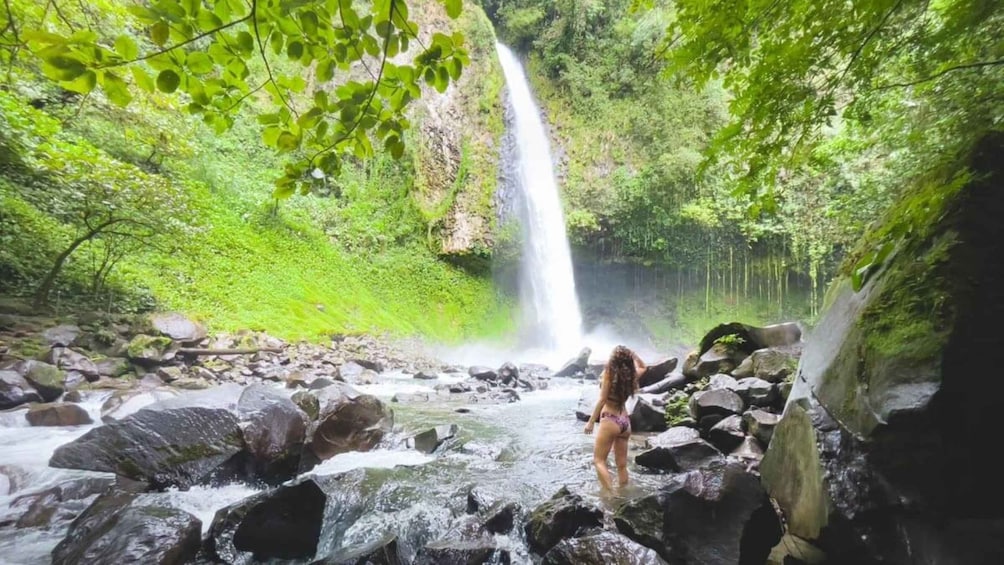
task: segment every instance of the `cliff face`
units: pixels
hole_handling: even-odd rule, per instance
[[[487,258],[494,243],[495,212],[493,203],[500,153],[500,142],[504,130],[502,96],[504,82],[495,51],[495,36],[491,24],[480,7],[469,2],[458,20],[449,20],[441,3],[423,2],[413,10],[415,20],[419,23],[423,43],[429,43],[433,33],[463,32],[471,64],[464,69],[461,79],[442,94],[427,86],[413,113],[413,162],[415,173],[414,195],[428,224],[429,245],[445,258],[462,262]]]
[[[994,562],[1000,559],[1004,494],[995,468],[984,459],[996,441],[997,405],[1004,392],[1004,381],[986,366],[985,354],[1004,348],[1000,321],[1004,313],[1004,269],[994,250],[1004,231],[999,219],[1004,212],[1001,162],[1004,138],[993,135],[976,148],[967,173],[956,173],[946,182],[931,182],[913,191],[896,206],[885,226],[866,240],[873,249],[887,249],[877,257],[867,254],[853,268],[874,274],[856,286],[850,276],[835,285],[832,304],[809,338],[784,415],[761,465],[763,483],[784,511],[790,535],[817,543],[836,562],[917,562],[931,563]]]

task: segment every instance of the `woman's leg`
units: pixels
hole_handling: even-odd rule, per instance
[[[615,438],[614,447],[615,462],[617,467],[618,483],[620,487],[626,486],[629,480],[627,466],[627,460],[629,436],[619,436]]]
[[[608,491],[612,490],[612,482],[609,470],[607,464],[607,459],[616,437],[620,432],[619,426],[608,420],[601,420],[597,426],[594,450],[594,463],[600,483],[604,490]]]

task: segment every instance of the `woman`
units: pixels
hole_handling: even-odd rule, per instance
[[[609,452],[613,447],[618,475],[618,483],[621,488],[628,483],[627,464],[628,440],[631,433],[631,422],[626,410],[626,402],[637,390],[639,377],[647,367],[634,352],[625,346],[618,345],[613,351],[604,369],[601,381],[601,392],[593,412],[584,430],[586,434],[591,434],[595,423],[599,421],[599,429],[596,435],[594,451],[594,462],[601,485],[607,491],[612,490],[612,482],[607,463]]]

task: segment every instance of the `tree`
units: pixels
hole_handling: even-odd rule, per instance
[[[139,41],[127,31],[111,37],[75,25],[65,15],[61,0],[50,0],[46,4],[5,0],[0,27],[0,49],[8,65],[28,53],[28,60],[39,63],[43,74],[65,89],[85,95],[99,89],[112,103],[127,106],[138,91],[186,94],[187,110],[199,116],[219,133],[231,128],[234,114],[256,93],[266,92],[276,111],[259,116],[265,145],[291,157],[282,176],[276,182],[275,197],[285,198],[299,190],[305,194],[319,177],[338,174],[344,156],[369,157],[375,140],[397,157],[404,152],[404,131],[410,126],[403,113],[408,104],[421,95],[421,80],[443,92],[469,62],[461,34],[434,33],[429,44],[422,43],[404,0],[375,0],[361,8],[350,0],[157,0],[129,6],[124,27],[144,30]],[[352,66],[364,66],[370,80],[349,80],[334,89],[330,87],[336,72],[348,71]],[[281,74],[276,67],[275,58],[282,56],[301,65],[301,72]],[[414,42],[421,48],[410,64],[391,62]],[[451,18],[461,13],[462,0],[441,0]],[[265,70],[258,82],[251,68],[260,64]],[[316,79],[309,84],[303,75],[308,68]]]
[[[720,76],[731,93],[731,123],[719,134],[709,153],[712,161],[722,158],[744,177],[743,192],[757,196],[755,210],[772,207],[774,185],[809,156],[825,126],[839,126],[842,120],[853,120],[860,126],[885,128],[892,150],[911,146],[913,160],[927,167],[930,157],[958,155],[1004,116],[1004,4],[994,0],[851,0],[677,0],[675,20],[669,26],[662,51],[670,62],[669,72],[692,78],[700,85]]]

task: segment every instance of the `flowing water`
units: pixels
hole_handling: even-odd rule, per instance
[[[564,485],[601,503],[591,461],[592,437],[582,433],[582,425],[573,415],[582,389],[596,383],[580,384],[575,380],[552,379],[549,389],[522,394],[522,401],[503,405],[468,405],[468,413],[457,413],[458,402],[407,404],[390,403],[395,413],[395,431],[376,449],[366,453],[354,452],[336,456],[312,470],[309,474],[327,475],[365,467],[372,492],[361,517],[348,527],[342,545],[372,541],[391,531],[401,537],[407,551],[414,552],[420,544],[454,536],[466,502],[464,490],[472,484],[496,493],[529,511]],[[55,428],[28,427],[22,411],[0,414],[0,476],[14,476],[13,488],[0,490],[0,563],[27,564],[49,563],[49,553],[65,534],[68,522],[64,521],[49,530],[15,528],[10,522],[24,511],[23,505],[11,505],[19,497],[85,477],[112,477],[107,474],[49,468],[47,462],[56,447],[77,438],[94,426]],[[217,509],[258,492],[247,485],[236,484],[219,487],[194,487],[188,490],[146,494],[144,498],[185,509],[201,519],[206,532]],[[457,423],[459,436],[430,456],[405,448],[403,439],[432,425]],[[407,375],[389,373],[380,376],[374,384],[358,386],[359,391],[375,395],[389,403],[396,392],[432,391],[438,380],[417,382]],[[531,563],[521,531],[495,537],[496,544],[512,551],[513,563]],[[105,393],[93,393],[83,403],[96,421]],[[659,477],[632,473],[636,486],[653,486]],[[94,497],[71,504],[70,509],[80,512]]]
[[[504,73],[512,117],[514,163],[502,163],[519,171],[514,177],[518,187],[523,246],[521,286],[522,307],[526,321],[523,337],[537,348],[556,351],[570,357],[582,343],[582,320],[576,290],[569,246],[548,137],[538,108],[532,96],[522,65],[506,46],[496,43],[498,56]]]

